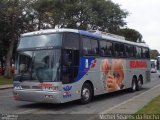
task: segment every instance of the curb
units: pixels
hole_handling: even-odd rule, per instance
[[[147,91],[136,96],[115,106],[100,113],[98,114],[111,114],[120,113],[133,114],[143,107],[147,104],[154,98],[160,95],[160,84],[156,86]],[[149,96],[146,94],[150,94]]]
[[[0,90],[9,89],[13,88],[13,85],[11,84],[7,85],[0,85]]]

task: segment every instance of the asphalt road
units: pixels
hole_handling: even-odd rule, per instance
[[[15,101],[13,98],[12,93],[12,89],[10,89],[0,90],[0,113],[5,114],[9,113],[10,114],[34,114],[38,115],[55,114],[90,114],[90,116],[93,115],[103,112],[103,111],[112,107],[125,101],[150,89],[158,84],[160,84],[160,79],[158,74],[154,73],[152,73],[151,76],[151,82],[144,85],[142,90],[137,92],[131,93],[124,91],[122,91],[110,94],[102,95],[95,97],[93,101],[90,103],[85,105],[81,105],[78,101],[68,102],[70,103],[58,104],[46,104],[29,102],[21,101]],[[67,115],[71,118],[74,119],[75,116]],[[63,117],[63,116],[64,115],[60,116]]]

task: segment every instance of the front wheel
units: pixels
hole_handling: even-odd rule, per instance
[[[91,86],[89,85],[91,84],[86,83],[82,86],[81,95],[81,99],[80,100],[82,104],[86,104],[90,102],[93,96],[92,92],[93,93]]]

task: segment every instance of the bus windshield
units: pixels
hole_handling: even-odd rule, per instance
[[[44,35],[38,35],[30,36],[22,37],[19,44],[18,49],[30,48],[43,47],[57,46],[61,46],[62,42],[62,35],[60,34],[46,34]]]
[[[55,49],[53,50],[44,50],[32,51],[28,51],[18,52],[17,65],[17,73],[15,74],[19,74],[20,77],[19,78],[20,81],[33,81],[46,82],[59,81],[60,79],[60,59],[61,51],[59,49]]]

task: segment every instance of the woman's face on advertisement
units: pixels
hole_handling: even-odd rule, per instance
[[[108,74],[109,70],[111,70],[111,65],[110,65],[108,60],[106,59],[102,61],[101,66],[101,70],[106,74]]]
[[[118,85],[121,85],[124,78],[123,66],[121,60],[115,60],[113,64],[113,72],[114,70],[113,75],[116,80]]]

